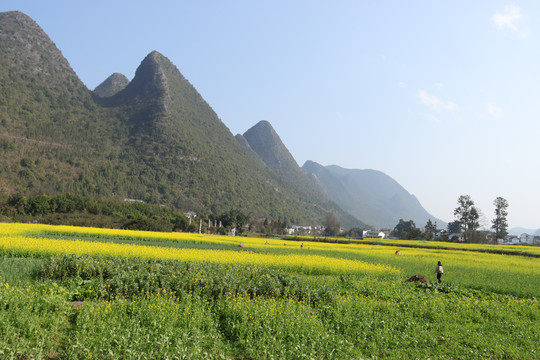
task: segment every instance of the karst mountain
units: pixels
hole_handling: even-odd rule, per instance
[[[408,218],[405,199],[399,194],[391,201],[377,203],[377,208],[370,208],[372,198],[385,192],[377,187],[385,181],[357,182],[353,188],[336,169],[326,169],[342,184],[328,185],[325,174],[298,165],[269,122],[261,121],[241,135],[234,136],[209,105],[169,59],[158,51],[153,51],[142,60],[132,81],[115,72],[92,91],[83,84],[55,44],[33,19],[20,12],[3,12],[0,18],[0,191],[26,195],[67,193],[133,199],[174,207],[187,211],[214,213],[235,209],[242,210],[253,217],[285,220],[289,223],[320,224],[330,211],[347,227],[388,224],[395,220],[396,213],[388,214],[385,221],[376,220],[386,211],[385,206],[400,207],[403,218]],[[333,191],[332,186],[344,188],[349,192]]]
[[[64,192],[135,199],[196,211],[213,212],[240,209],[256,217],[267,217],[297,222],[320,223],[328,211],[337,211],[349,220],[350,225],[361,223],[319,194],[307,195],[298,191],[296,186],[285,181],[252,156],[236,139],[208,104],[168,58],[156,51],[151,52],[140,64],[133,79],[127,85],[124,76],[115,73],[92,92],[82,83],[54,43],[32,19],[19,12],[0,13],[0,153],[3,160],[0,169],[2,191],[26,194],[52,194]]]

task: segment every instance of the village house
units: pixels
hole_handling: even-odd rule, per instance
[[[363,233],[363,238],[387,238],[389,233],[384,232],[386,231],[372,230],[364,230]]]
[[[540,236],[536,236],[525,233],[524,233],[519,236],[513,235],[508,235],[503,239],[498,239],[497,243],[501,244],[516,245],[540,245]]]
[[[293,224],[290,229],[289,227],[286,232],[290,235],[301,234],[308,234],[311,232],[312,228],[312,226],[308,225],[295,225]]]

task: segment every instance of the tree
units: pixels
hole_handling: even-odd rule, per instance
[[[340,224],[336,216],[333,212],[328,212],[324,223],[323,224],[325,228],[324,232],[326,236],[334,236],[339,235],[340,229]]]
[[[457,221],[450,222],[448,223],[447,228],[448,234],[451,235],[457,233],[459,233],[461,229],[461,225],[459,221],[455,220]]]
[[[405,221],[402,219],[400,219],[398,224],[395,227],[392,232],[393,236],[399,239],[418,239],[421,237],[422,233],[420,229],[416,228],[415,224],[413,220]]]
[[[241,211],[236,209],[233,209],[229,211],[218,216],[217,220],[222,222],[223,227],[230,229],[231,228],[236,227],[238,234],[242,234],[245,226],[249,220],[249,216]]]
[[[350,238],[361,239],[363,238],[363,230],[362,228],[354,227],[355,228],[351,228],[345,235]]]
[[[423,238],[423,232],[419,229],[414,226],[409,229],[410,230],[406,233],[406,237],[404,237],[408,240],[419,240]]]
[[[478,211],[474,205],[474,202],[469,195],[461,195],[458,199],[458,207],[454,211],[454,215],[461,224],[461,230],[463,231],[464,239],[465,241],[470,240],[473,238],[477,228],[479,227],[479,220],[480,216]]]
[[[53,199],[53,198],[47,195],[39,195],[37,196],[33,196],[28,198],[26,209],[27,213],[33,216],[44,215],[52,213],[56,210],[56,204]]]
[[[494,200],[495,212],[495,217],[492,221],[492,228],[495,233],[495,241],[504,238],[508,234],[507,229],[508,225],[506,216],[507,217],[508,213],[506,209],[507,209],[509,205],[507,200],[502,197],[498,197]]]
[[[430,220],[432,219],[428,219],[428,221],[425,226],[424,229],[424,235],[427,241],[428,240],[434,240],[437,229],[435,224]]]

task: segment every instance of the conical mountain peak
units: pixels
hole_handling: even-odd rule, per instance
[[[290,167],[295,168],[299,166],[281,140],[279,136],[267,120],[260,121],[254,126],[244,133],[244,137],[248,142],[251,147],[264,161],[269,166],[284,168]]]
[[[40,141],[59,143],[75,143],[80,144],[90,137],[81,135],[84,129],[93,128],[93,116],[99,116],[90,92],[77,76],[58,48],[38,24],[25,14],[13,11],[0,13],[0,83],[1,103],[5,105],[9,104],[9,110],[2,109],[1,113],[9,114],[0,133],[8,133],[13,136]]]
[[[51,77],[55,77],[64,71],[63,76],[70,76],[75,75],[69,64],[60,51],[54,43],[37,23],[30,17],[18,11],[5,12],[0,13],[0,42],[3,48],[2,59],[10,64],[8,68],[28,71],[35,75],[42,75]],[[51,63],[55,66],[51,68]]]
[[[126,89],[129,94],[137,93],[141,96],[146,97],[160,97],[166,94],[168,90],[167,81],[165,73],[164,66],[171,64],[169,60],[156,51],[153,51],[145,57],[137,69],[133,80]]]
[[[110,97],[114,95],[122,90],[129,84],[129,80],[125,75],[118,73],[114,73],[110,76],[94,89],[94,94],[98,95],[98,96],[103,98]]]

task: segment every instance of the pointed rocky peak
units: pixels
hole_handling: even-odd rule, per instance
[[[2,30],[2,35],[11,35],[15,37],[19,36],[25,32],[42,32],[42,31],[38,24],[31,18],[25,14],[21,12],[17,11],[10,11],[6,12],[0,12],[0,22]]]
[[[98,96],[103,98],[110,97],[114,95],[122,90],[129,84],[129,80],[125,75],[118,73],[114,73],[110,76],[94,89],[94,93]]]
[[[91,93],[80,80],[55,44],[34,20],[20,12],[0,12],[0,85],[1,103],[10,106],[10,119],[0,132],[8,131],[13,135],[41,141],[68,142],[80,143],[81,138],[75,139],[74,134],[79,132],[91,118],[90,114],[96,114],[95,104]]]
[[[153,51],[145,57],[137,69],[134,77],[131,83],[125,88],[127,96],[135,96],[137,95],[149,98],[167,95],[168,90],[166,74],[164,67],[171,62],[157,51]]]
[[[263,160],[268,166],[280,168],[298,168],[298,165],[290,153],[281,140],[279,136],[268,121],[262,120],[247,131],[243,135],[251,147]]]
[[[60,51],[54,43],[37,23],[30,17],[18,11],[0,12],[0,42],[2,45],[2,56],[3,60],[9,63],[11,69],[23,71],[36,75],[42,74],[47,76],[52,75],[57,76],[59,73],[67,71],[72,75],[76,76],[69,64]]]
[[[208,105],[196,90],[185,78],[174,64],[166,57],[157,51],[152,51],[143,60],[137,69],[133,80],[127,85],[125,89],[112,97],[114,105],[122,104],[127,104],[131,106],[149,104],[159,102],[162,109],[168,110],[179,109],[181,104],[187,102],[200,105],[204,107],[209,107]]]

